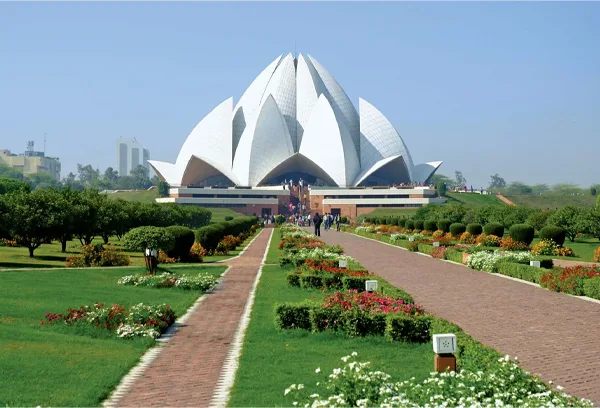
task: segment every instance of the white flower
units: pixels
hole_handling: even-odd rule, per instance
[[[315,373],[320,373],[321,371],[320,367],[319,369],[318,367],[315,371]]]

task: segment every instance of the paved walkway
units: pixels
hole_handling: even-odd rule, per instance
[[[125,396],[118,402],[118,406],[183,406],[206,407],[211,401],[233,338],[260,265],[272,230],[264,229],[240,257],[224,262],[231,267],[223,278],[223,282],[215,293],[208,295],[200,305],[166,345],[159,355],[136,381]]]
[[[369,270],[381,276],[393,284],[406,290],[427,310],[460,326],[465,332],[502,353],[518,357],[523,368],[530,372],[540,374],[542,379],[565,387],[565,391],[573,395],[588,398],[600,405],[600,304],[553,292],[484,272],[475,271],[462,266],[430,258],[353,235],[332,230],[322,231],[320,238],[329,244],[340,244],[348,255],[356,259]]]
[[[573,267],[581,265],[582,266],[600,266],[600,263],[594,262],[573,261],[561,259],[554,259],[553,262],[555,266],[566,267]]]

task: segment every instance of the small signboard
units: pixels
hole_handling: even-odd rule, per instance
[[[414,242],[414,237],[409,237],[409,242]]]
[[[339,268],[347,268],[348,266],[348,261],[343,259],[340,259],[339,262]]]
[[[439,242],[435,241],[437,242],[433,242],[433,247],[439,247],[439,245],[440,247]]]
[[[366,281],[365,282],[365,290],[368,292],[372,292],[377,291],[378,285],[378,281],[376,280],[368,280]]]
[[[530,261],[530,266],[540,268],[541,266],[541,262],[539,261]]]

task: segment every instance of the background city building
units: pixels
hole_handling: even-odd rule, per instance
[[[136,168],[138,165],[142,165],[147,169],[151,170],[149,166],[150,153],[148,149],[144,149],[142,145],[134,138],[133,139],[120,137],[117,140],[117,162],[116,169],[118,172],[119,176],[126,176],[130,175],[131,170]]]
[[[59,158],[53,157],[46,157],[44,151],[34,151],[34,141],[28,141],[26,151],[21,154],[15,154],[6,149],[0,149],[0,163],[8,166],[21,172],[25,175],[44,173],[52,175],[57,181],[60,180],[61,164]]]

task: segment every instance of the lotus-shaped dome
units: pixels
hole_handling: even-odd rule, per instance
[[[324,184],[339,187],[380,184],[385,185],[396,183],[418,183],[427,181],[443,162],[433,162],[414,165],[408,149],[399,134],[383,114],[367,101],[359,98],[359,113],[342,88],[326,69],[312,57],[300,54],[297,58],[290,54],[277,58],[257,76],[234,108],[232,98],[225,100],[201,120],[186,139],[174,164],[158,161],[149,161],[161,179],[173,186],[180,186],[225,183],[243,186],[255,186],[278,184],[285,178],[301,176],[310,183],[319,180]]]

